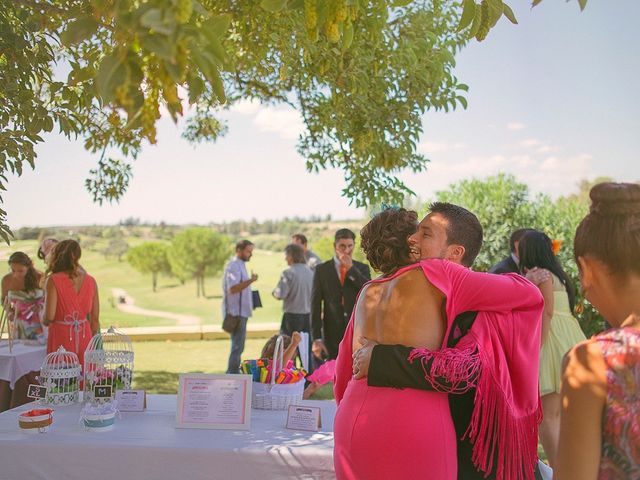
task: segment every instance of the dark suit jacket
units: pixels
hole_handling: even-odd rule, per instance
[[[333,359],[337,357],[339,343],[342,339],[355,304],[357,294],[364,284],[371,279],[369,266],[360,262],[354,261],[352,268],[347,271],[344,287],[341,284],[335,267],[334,258],[316,266],[313,283],[311,313],[312,333],[314,339],[323,339],[329,353],[329,358]]]
[[[519,268],[511,256],[511,255],[505,258],[501,261],[489,269],[489,273],[501,274],[502,273],[519,273]]]

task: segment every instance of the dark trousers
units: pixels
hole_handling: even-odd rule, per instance
[[[241,360],[241,356],[244,350],[246,337],[247,317],[240,317],[240,321],[236,330],[231,335],[231,350],[228,362],[228,367],[226,373],[236,374],[239,373],[239,369]]]

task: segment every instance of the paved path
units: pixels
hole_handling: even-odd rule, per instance
[[[116,288],[112,288],[112,292],[117,308],[122,311],[132,314],[171,319],[177,321],[177,326],[182,326],[201,325],[202,323],[200,317],[189,315],[141,308],[136,306],[134,300],[124,289]],[[120,299],[124,298],[125,302],[121,304]]]

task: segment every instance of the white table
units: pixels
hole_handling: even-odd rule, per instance
[[[47,433],[23,432],[18,428],[17,413],[34,407],[25,405],[0,414],[0,479],[6,480],[66,478],[70,480],[107,479],[111,480],[146,479],[154,480],[239,479],[271,480],[278,479],[335,479],[333,464],[333,421],[336,407],[334,401],[305,401],[304,404],[322,407],[322,428],[320,432],[303,432],[284,429],[286,412],[253,410],[250,431],[175,429],[176,395],[148,395],[146,412],[123,412],[112,430],[103,432],[86,431],[79,423],[80,405],[56,408],[54,422]]]
[[[13,389],[17,380],[26,374],[33,371],[39,371],[44,359],[46,355],[46,346],[42,345],[35,346],[25,345],[18,340],[14,341],[11,354],[9,348],[7,339],[0,342],[0,379],[9,382],[10,389]]]

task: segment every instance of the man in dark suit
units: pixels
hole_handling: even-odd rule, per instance
[[[338,346],[343,337],[347,325],[354,307],[357,295],[362,286],[371,279],[369,266],[353,260],[352,256],[355,245],[355,235],[350,229],[340,229],[335,233],[334,246],[335,254],[333,258],[316,266],[313,284],[311,312],[311,317],[313,340],[313,354],[317,357],[321,357],[323,353],[330,359],[336,359],[338,351]]]
[[[529,228],[515,230],[510,236],[509,243],[511,254],[489,269],[489,273],[501,274],[502,273],[519,273],[519,260],[517,255],[519,242],[525,234],[534,230]]]

